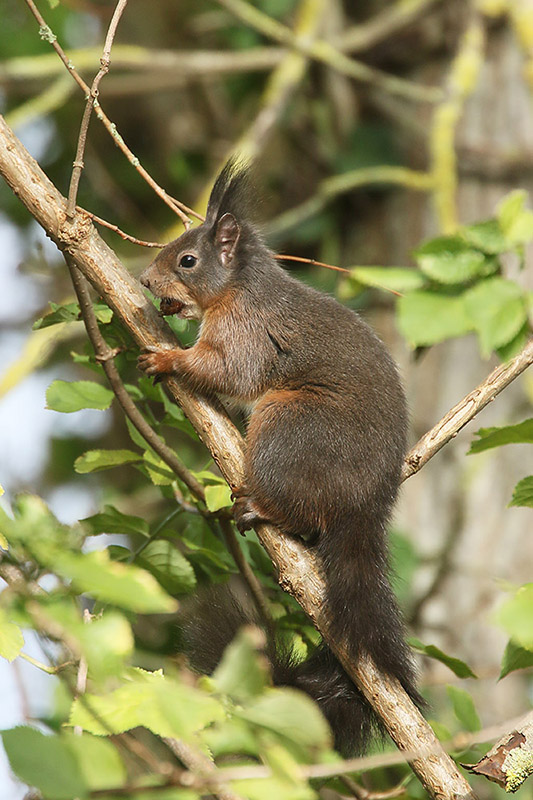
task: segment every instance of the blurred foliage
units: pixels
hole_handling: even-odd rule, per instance
[[[109,408],[113,426],[96,440],[80,435],[55,437],[38,492],[63,484],[100,487],[100,510],[72,526],[61,525],[37,494],[20,495],[0,517],[2,564],[12,569],[10,585],[0,594],[0,655],[9,661],[21,658],[62,679],[62,700],[38,729],[30,724],[1,733],[13,774],[51,800],[85,799],[98,790],[141,798],[195,800],[208,790],[179,783],[181,765],[155,738],[174,737],[220,767],[267,765],[270,776],[229,780],[230,790],[253,800],[315,798],[323,781],[305,779],[305,765],[338,763],[325,722],[311,700],[297,692],[272,688],[261,636],[254,630],[241,631],[210,678],[193,675],[182,653],[187,601],[199,589],[234,580],[238,572],[220,526],[232,501],[227,488],[180,409],[135,369],[136,347],[102,301],[94,305],[102,336],[118,353],[115,361],[128,391],[149,424],[173,448],[204,488],[205,503],[193,495],[118,411],[99,364],[85,340],[65,269],[27,258],[22,268],[38,280],[50,306],[31,318],[22,307],[17,325],[33,329],[22,358],[3,375],[0,392],[6,393],[31,372],[49,367],[60,375],[47,390],[47,407],[62,413]],[[482,19],[461,1],[445,16],[437,2],[329,3],[328,38],[342,53],[386,75],[354,83],[345,72],[303,60],[300,69],[259,30],[241,22],[213,0],[162,1],[132,4],[126,10],[113,48],[111,73],[102,81],[100,102],[139,161],[174,196],[201,210],[214,173],[235,146],[258,154],[258,172],[266,189],[260,213],[279,249],[338,264],[355,264],[354,251],[372,252],[364,227],[374,215],[379,219],[390,192],[428,192],[436,209],[435,235],[398,263],[367,262],[351,267],[346,277],[315,267],[296,267],[299,276],[357,308],[388,305],[408,346],[419,349],[474,332],[483,357],[510,358],[531,334],[532,296],[505,269],[509,259],[521,265],[533,236],[533,216],[523,192],[512,192],[497,208],[493,219],[461,226],[454,203],[457,180],[456,127],[486,55]],[[4,0],[0,41],[0,108],[66,195],[84,102],[21,0]],[[78,204],[143,239],[171,238],[183,229],[117,149],[95,117],[91,123]],[[101,47],[114,3],[40,2],[48,24],[89,83],[98,68]],[[318,636],[293,599],[280,590],[254,533],[237,543],[261,583],[283,645],[303,658],[318,644]],[[383,112],[395,90],[388,79],[394,74],[407,80],[436,56],[447,61],[438,102],[429,103],[422,147],[413,146],[411,105],[396,114]],[[509,637],[500,676],[533,666],[532,587],[512,587],[493,618]],[[440,739],[481,728],[478,714],[468,690],[452,684],[432,723]],[[485,0],[476,7],[517,32],[531,78],[531,27],[520,2]],[[421,558],[404,535],[392,537],[397,593],[406,607]],[[531,418],[520,423],[479,430],[470,453],[533,440]],[[369,779],[373,792],[402,785],[408,798],[424,796],[407,766],[373,770]],[[321,6],[292,0],[256,0],[253,7],[292,29],[303,12]],[[472,667],[435,645],[412,640],[416,651],[448,667],[451,678],[476,679]],[[101,233],[135,274],[151,257],[104,228]],[[0,205],[13,226],[28,230],[31,220],[15,196],[2,183]],[[41,664],[24,652],[26,630],[37,630],[51,657]],[[523,477],[509,504],[533,507],[533,476]],[[170,324],[185,345],[194,341],[195,327],[174,319]],[[216,58],[188,64],[173,58],[192,55],[207,50]],[[327,784],[345,795],[347,787],[335,778]],[[342,43],[359,33],[360,50]],[[89,677],[79,693],[79,677],[85,668]],[[470,761],[481,754],[480,747],[467,751]],[[268,46],[270,63],[260,63]],[[251,54],[256,66],[242,66]]]

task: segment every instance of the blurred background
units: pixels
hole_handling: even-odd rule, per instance
[[[239,151],[255,161],[262,201],[254,211],[274,249],[344,267],[411,265],[413,249],[425,239],[492,215],[499,200],[513,188],[533,188],[533,4],[530,0],[442,1],[259,0],[242,4],[282,24],[271,36],[261,26],[262,17],[246,19],[228,3],[211,0],[140,0],[127,6],[113,46],[111,72],[101,83],[100,102],[127,144],[152,177],[172,195],[201,212],[214,176],[229,154]],[[533,466],[527,445],[517,445],[466,458],[474,429],[517,422],[527,416],[533,394],[532,375],[517,380],[417,475],[406,481],[394,522],[402,599],[414,635],[468,662],[480,679],[467,682],[484,726],[511,718],[529,706],[532,680],[519,671],[496,683],[507,635],[493,623],[493,612],[505,596],[504,589],[531,580],[533,553],[531,510],[507,507],[515,485]],[[6,504],[21,489],[42,494],[61,521],[71,522],[96,512],[102,503],[124,497],[140,517],[150,509],[151,492],[126,469],[80,477],[71,470],[74,459],[91,446],[127,447],[127,431],[118,411],[83,411],[67,415],[46,410],[45,389],[52,380],[91,378],[83,361],[86,346],[81,324],[31,331],[33,322],[55,304],[74,299],[62,257],[4,184],[0,184],[0,365],[0,479]],[[0,39],[0,111],[64,195],[67,191],[85,99],[39,30],[24,0],[3,0]],[[414,352],[397,331],[394,295],[348,283],[341,273],[291,262],[287,266],[298,276],[360,310],[386,342],[400,365],[411,408],[411,445],[490,372],[498,360],[483,360],[473,335]],[[77,203],[141,239],[167,242],[184,230],[173,212],[158,198],[93,117]],[[79,71],[90,84],[97,68],[114,3],[77,0],[52,3],[40,2],[41,13]],[[17,664],[1,663],[0,728],[40,715],[50,690]],[[102,228],[101,233],[136,276],[153,254]],[[284,46],[287,29],[311,43],[316,36],[330,43],[334,61],[320,60]],[[174,443],[186,463],[200,469],[208,455],[185,434]],[[423,683],[439,688],[455,679],[441,663],[423,664]],[[531,259],[519,276],[515,264],[508,264],[510,276],[533,288]],[[9,784],[8,775],[0,780],[0,800],[14,800],[24,793]]]

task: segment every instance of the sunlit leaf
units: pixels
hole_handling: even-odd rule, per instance
[[[432,345],[445,340],[463,335],[472,330],[473,324],[466,312],[462,296],[449,296],[429,291],[416,291],[407,294],[399,299],[397,304],[398,316],[398,326],[401,333],[412,347]]]
[[[508,506],[533,507],[533,476],[528,476],[518,482],[514,489],[512,499]]]
[[[5,611],[0,608],[0,656],[12,662],[19,654],[24,644],[24,640],[22,632],[19,627],[10,621]]]
[[[518,443],[533,443],[533,418],[530,418],[514,425],[478,429],[474,434],[480,438],[472,442],[468,454],[475,454],[493,448],[509,444]]]
[[[528,583],[518,589],[515,594],[503,603],[496,613],[495,617],[498,624],[502,626],[508,635],[520,646],[527,649],[533,650],[533,583]]]
[[[177,604],[175,600],[167,595],[152,575],[134,565],[129,565],[111,561],[106,551],[98,551],[81,554],[65,552],[53,554],[53,561],[50,565],[61,576],[70,579],[78,591],[87,593],[103,602],[115,604],[123,608],[144,613],[168,613],[176,610]]]
[[[110,732],[119,733],[138,726],[143,726],[160,736],[182,738],[189,741],[199,730],[217,720],[222,720],[225,715],[224,707],[214,698],[191,687],[165,677],[161,672],[152,673],[137,669],[130,671],[130,679],[119,688],[105,695],[85,694],[83,704],[78,699],[73,704],[69,722],[95,735],[104,735]]]
[[[500,679],[504,678],[508,674],[516,670],[521,669],[528,668],[533,666],[533,649],[524,648],[509,639],[502,659]]]
[[[118,450],[107,450],[101,449],[87,451],[82,455],[77,458],[74,464],[75,471],[80,474],[84,474],[100,470],[103,470],[127,464],[137,463],[142,460],[141,456],[138,454],[126,449]]]
[[[317,707],[308,696],[289,688],[284,688],[267,691],[256,700],[237,712],[239,717],[286,738],[295,743],[303,746],[328,747],[332,741],[328,725]]]
[[[443,284],[457,284],[464,283],[481,274],[486,264],[486,255],[470,245],[458,236],[447,236],[434,239],[424,244],[413,253],[421,271],[429,278]]]
[[[82,409],[96,409],[103,410],[109,408],[114,396],[113,392],[105,387],[92,381],[78,381],[72,382],[60,380],[54,380],[48,388],[46,394],[47,405],[48,409],[66,413],[76,412]]]
[[[225,484],[223,485],[216,485],[206,486],[205,489],[206,505],[210,512],[215,512],[224,507],[230,507],[234,504],[231,498],[231,489]]]
[[[261,694],[267,684],[268,678],[268,668],[266,659],[258,653],[258,649],[266,644],[262,630],[249,628],[241,631],[225,651],[222,659],[212,677],[219,690],[223,693],[239,699],[245,699]]]
[[[492,351],[509,343],[519,332],[527,320],[527,312],[523,290],[515,282],[498,277],[493,277],[479,283],[464,293],[465,308],[479,337],[482,355],[487,358]]]

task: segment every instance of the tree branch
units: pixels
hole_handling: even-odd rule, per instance
[[[495,368],[485,380],[451,409],[431,430],[427,432],[409,452],[406,457],[402,473],[402,480],[405,480],[417,472],[470,421],[504,389],[533,363],[533,338],[530,338],[521,352],[508,362]]]
[[[262,543],[277,569],[281,586],[292,594],[313,621],[325,639],[381,718],[388,732],[401,750],[417,753],[411,760],[412,767],[431,796],[440,800],[470,800],[474,797],[468,783],[439,743],[432,730],[397,681],[380,673],[368,657],[361,657],[356,664],[349,656],[349,641],[333,639],[329,614],[325,599],[325,586],[316,560],[301,542],[292,539],[270,525],[260,525],[257,532]],[[0,173],[60,249],[68,253],[76,265],[91,282],[141,346],[176,347],[176,341],[170,330],[141,291],[138,284],[100,237],[87,216],[77,213],[71,224],[67,222],[65,200],[16,138],[0,115]],[[171,394],[184,410],[232,488],[237,488],[243,481],[243,445],[241,437],[217,401],[193,396],[172,377],[166,383]]]

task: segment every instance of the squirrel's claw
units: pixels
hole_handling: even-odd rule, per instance
[[[145,347],[138,358],[137,365],[139,369],[149,376],[155,376],[161,381],[163,375],[171,373],[175,371],[174,363],[176,354],[174,350],[164,349],[153,347]]]

